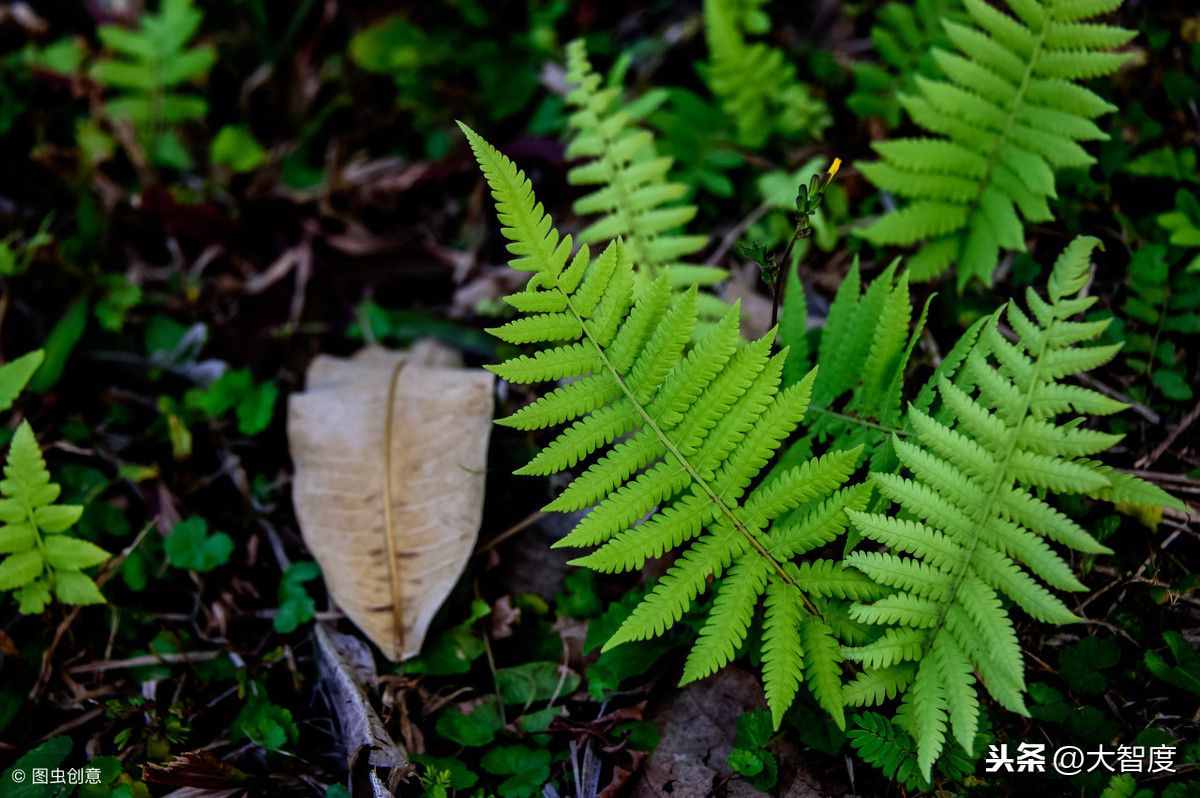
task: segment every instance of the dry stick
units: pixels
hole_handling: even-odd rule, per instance
[[[347,617],[343,612],[335,610],[330,611],[322,611],[314,612],[313,619],[319,621],[337,621]],[[274,619],[279,613],[279,609],[262,609],[251,612],[249,616],[258,619]],[[191,620],[189,616],[186,620]]]
[[[1180,435],[1200,418],[1200,400],[1192,409],[1156,448],[1148,455],[1138,460],[1135,464],[1138,469],[1143,469],[1153,464],[1173,445]]]
[[[489,541],[479,546],[475,553],[475,557],[494,548],[513,536],[536,523],[548,515],[546,511],[535,511]]]
[[[1200,480],[1194,479],[1181,474],[1168,473],[1164,472],[1140,469],[1135,469],[1130,472],[1135,475],[1151,481],[1167,484],[1196,487],[1200,487]]]
[[[1106,621],[1095,619],[1084,618],[1083,622],[1087,624],[1099,626],[1109,631],[1122,637],[1135,646],[1140,646],[1139,642],[1132,637],[1129,633],[1117,626]]]
[[[758,206],[728,231],[722,238],[719,244],[712,254],[706,260],[707,264],[714,265],[720,262],[733,247],[737,241],[752,225],[758,221],[770,211],[770,205],[764,202]]]
[[[1133,575],[1127,578],[1123,578],[1119,575],[1102,588],[1094,592],[1079,604],[1077,612],[1081,613],[1085,610],[1087,606],[1112,589],[1119,586],[1126,586],[1142,578],[1142,577],[1154,556],[1152,552],[1141,564]]]
[[[226,652],[220,650],[208,651],[152,654],[118,660],[112,660],[100,661],[72,667],[67,670],[70,674],[100,672],[165,664],[177,664],[209,661],[217,658]]]
[[[490,641],[490,632],[486,630],[482,630],[481,639],[483,643],[489,670],[491,674],[498,709],[503,726],[507,724],[504,708],[504,701],[501,693],[497,676],[497,670],[495,660]],[[475,594],[476,600],[481,600],[481,596],[478,588],[478,582],[475,583]]]
[[[274,526],[264,519],[259,519],[259,523],[267,534],[268,541],[274,556],[281,571],[285,571],[290,567],[291,563],[290,559],[287,555],[281,538]]]
[[[96,707],[71,720],[64,723],[42,736],[39,741],[44,741],[56,736],[64,734],[89,722],[106,711],[104,707]]]

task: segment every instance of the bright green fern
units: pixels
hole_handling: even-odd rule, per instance
[[[860,232],[875,245],[921,245],[907,265],[914,279],[933,278],[955,263],[960,287],[975,277],[990,285],[1001,250],[1025,250],[1023,218],[1034,223],[1053,219],[1047,200],[1055,198],[1055,169],[1092,165],[1094,158],[1078,143],[1108,138],[1092,120],[1115,108],[1078,82],[1116,72],[1128,55],[1111,51],[1132,39],[1134,31],[1083,21],[1119,7],[1121,0],[1007,0],[1012,16],[983,0],[962,0],[973,24],[943,21],[957,53],[935,47],[931,53],[946,79],[915,78],[917,92],[901,97],[901,103],[914,122],[934,136],[894,139],[874,144],[881,161],[860,164],[859,169],[874,185],[907,200]]]
[[[636,271],[649,280],[665,272],[673,285],[713,285],[725,279],[726,271],[713,267],[690,264],[683,261],[706,246],[707,236],[686,234],[682,228],[696,215],[697,207],[681,202],[687,193],[687,185],[669,180],[672,159],[658,154],[653,134],[639,125],[622,102],[620,87],[602,87],[602,78],[591,68],[584,40],[573,41],[568,47],[568,80],[573,86],[567,101],[575,109],[567,121],[573,134],[566,154],[569,159],[588,159],[568,172],[569,183],[596,188],[573,204],[575,214],[600,216],[579,234],[580,243],[594,245],[621,238]]]
[[[860,534],[884,547],[885,551],[855,551],[844,561],[894,591],[880,600],[855,604],[850,616],[883,629],[875,641],[845,649],[845,656],[866,669],[847,688],[847,704],[872,705],[903,692],[901,718],[917,742],[918,762],[926,779],[945,742],[947,727],[965,751],[971,752],[979,714],[976,678],[1002,706],[1025,715],[1023,658],[1005,600],[1037,620],[1061,625],[1079,618],[1043,585],[1074,592],[1085,589],[1049,542],[1092,555],[1109,551],[1045,500],[1048,493],[1072,493],[1140,503],[1182,506],[1160,490],[1089,459],[1121,438],[1079,426],[1080,416],[1112,414],[1125,406],[1094,391],[1063,381],[1111,360],[1120,345],[1083,345],[1101,335],[1109,321],[1070,321],[1097,301],[1082,294],[1090,277],[1089,256],[1099,241],[1081,237],[1072,242],[1057,260],[1049,280],[1048,301],[1029,289],[1027,299],[1032,318],[1011,302],[987,320],[956,378],[938,380],[941,408],[933,417],[914,406],[909,409],[909,436],[892,440],[905,474],[873,473],[874,487],[900,509],[893,515],[847,511]],[[1002,331],[1002,319],[1012,326],[1017,343],[1011,343]],[[1060,424],[1055,419],[1066,413],[1073,417]]]
[[[54,504],[61,488],[52,481],[30,425],[24,421],[13,436],[0,487],[0,554],[7,555],[0,564],[0,590],[14,591],[22,614],[41,613],[54,594],[62,603],[79,605],[103,603],[104,599],[96,585],[82,569],[100,564],[109,558],[109,554],[94,544],[64,534],[80,517],[82,506]]]
[[[569,381],[498,423],[526,431],[568,424],[519,474],[548,475],[591,461],[546,509],[566,512],[593,508],[558,545],[596,549],[574,562],[603,572],[637,570],[649,559],[679,549],[682,554],[604,647],[656,637],[678,622],[715,577],[719,579],[712,608],[684,667],[683,683],[710,675],[731,661],[745,641],[760,598],[765,597],[761,648],[766,698],[777,726],[803,680],[839,724],[843,724],[840,654],[833,629],[822,611],[839,601],[877,598],[879,589],[860,573],[826,560],[793,561],[832,540],[846,528],[846,508],[864,508],[869,491],[863,486],[842,487],[857,466],[859,450],[830,452],[755,486],[757,475],[796,426],[807,407],[816,371],[786,389],[779,388],[786,351],[772,355],[773,333],[749,343],[738,334],[739,308],[733,307],[692,344],[697,315],[697,290],[674,292],[662,274],[635,297],[633,269],[625,247],[617,241],[593,259],[586,245],[572,256],[572,240],[558,235],[523,172],[475,133],[463,127],[494,195],[514,268],[534,273],[525,290],[505,299],[523,315],[491,331],[507,343],[549,345],[534,354],[515,357],[490,369],[510,383]],[[788,524],[773,523],[787,513]]]
[[[711,59],[708,70],[708,83],[727,114],[736,123],[740,144],[751,149],[761,148],[772,134],[777,133],[787,138],[817,138],[833,120],[825,103],[812,95],[807,87],[797,79],[794,66],[786,60],[783,52],[764,43],[747,41],[746,32],[763,32],[769,21],[758,7],[763,3],[734,0],[704,0],[705,32]]]
[[[216,60],[216,51],[211,45],[187,46],[203,21],[203,13],[192,5],[191,0],[162,0],[159,13],[141,15],[138,29],[132,30],[116,25],[104,25],[98,29],[99,39],[119,58],[101,59],[92,68],[90,74],[97,82],[118,92],[118,96],[106,102],[105,107],[112,118],[131,122],[150,158],[157,165],[183,169],[191,166],[191,159],[172,126],[184,122],[203,119],[207,112],[207,103],[201,96],[185,91],[186,86],[206,75]]]

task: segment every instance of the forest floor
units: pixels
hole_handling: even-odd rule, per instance
[[[369,344],[400,350],[433,338],[473,371],[514,352],[484,332],[502,312],[500,297],[516,289],[488,192],[454,118],[467,121],[520,165],[563,230],[581,231],[564,143],[564,43],[585,35],[606,75],[614,63],[632,98],[664,85],[691,93],[654,120],[701,209],[691,226],[712,233],[699,257],[735,274],[724,296],[742,297],[751,330],[769,327],[770,290],[738,244],[755,235],[775,242],[792,224],[761,178],[789,179],[810,162],[844,161],[822,228],[799,264],[813,337],[856,256],[865,275],[879,275],[889,260],[851,232],[888,203],[855,166],[904,123],[861,111],[852,63],[879,59],[871,32],[883,16],[877,5],[821,1],[802,14],[775,2],[770,41],[785,50],[830,117],[821,134],[752,147],[704,144],[706,42],[698,3],[446,3],[406,9],[411,26],[391,29],[390,74],[361,33],[390,19],[388,4],[299,1],[286,14],[263,0],[209,4],[191,43],[216,48],[204,75],[176,90],[204,101],[204,112],[152,133],[112,122],[106,104],[119,92],[91,70],[107,47],[99,26],[136,24],[141,4],[99,1],[77,4],[0,4],[0,221],[0,344],[5,362],[41,347],[47,360],[0,428],[4,449],[21,420],[31,423],[65,503],[85,506],[73,533],[115,555],[93,572],[107,604],[25,613],[0,593],[0,762],[5,768],[100,768],[100,782],[79,796],[370,795],[374,778],[401,795],[601,796],[896,795],[921,792],[870,766],[812,699],[801,698],[778,733],[768,726],[756,662],[746,657],[708,681],[675,687],[698,617],[655,641],[598,651],[670,559],[626,575],[600,575],[566,564],[572,555],[550,547],[576,519],[540,510],[563,486],[554,479],[513,476],[547,436],[492,427],[477,537],[416,658],[398,664],[373,646],[328,593],[297,519],[289,406],[319,354],[348,358]],[[934,297],[911,371],[924,377],[968,324],[1044,279],[1039,271],[1077,233],[1106,242],[1090,292],[1124,321],[1111,334],[1147,341],[1090,375],[1088,385],[1129,403],[1111,459],[1187,501],[1192,514],[1123,512],[1079,500],[1070,506],[1115,553],[1085,560],[1087,592],[1069,597],[1088,624],[1057,629],[1022,619],[1016,627],[1029,668],[1032,717],[985,711],[988,740],[1177,746],[1177,772],[1138,778],[1147,796],[1185,797],[1200,781],[1200,478],[1199,329],[1140,314],[1148,290],[1196,297],[1199,279],[1156,221],[1161,214],[1193,212],[1200,237],[1200,18],[1191,2],[1126,3],[1113,21],[1139,31],[1138,60],[1102,85],[1118,111],[1102,123],[1113,139],[1093,146],[1099,164],[1060,179],[1055,223],[1028,225],[1029,252],[1005,256],[995,286],[913,283],[913,308]],[[986,774],[977,758],[934,779],[942,794],[1101,795],[1113,775]],[[508,415],[535,395],[523,386],[500,385],[494,416]],[[0,795],[66,795],[67,788],[15,784],[7,769]]]

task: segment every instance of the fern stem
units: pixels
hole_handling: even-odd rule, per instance
[[[1000,150],[1008,141],[1013,126],[1016,122],[1019,110],[1024,104],[1024,98],[1029,88],[1037,62],[1044,47],[1046,34],[1051,22],[1052,9],[1047,9],[1047,16],[1038,32],[1038,36],[1027,62],[1021,83],[1013,100],[1003,128],[996,136],[986,159],[985,171],[980,180],[974,198],[969,205],[968,218],[973,217],[978,210],[983,195],[990,186],[993,173],[996,165],[999,161]]]
[[[1040,372],[1048,344],[1048,336],[1042,336],[1039,343],[1037,355],[1033,360],[1032,372],[1023,396],[1020,414],[1012,426],[1003,461],[997,464],[994,479],[986,500],[973,515],[978,530],[986,520],[994,515],[993,509],[1001,490],[1010,487],[1013,480],[1009,473],[1009,467],[1019,441],[1032,401],[1032,397],[1041,383]],[[937,621],[930,631],[928,646],[937,638],[944,626],[949,608],[955,604],[962,584],[969,572],[972,560],[981,538],[981,534],[975,534],[970,541],[962,558],[952,573],[952,581],[947,598],[940,608]]]
[[[795,245],[800,238],[807,238],[810,234],[807,214],[801,213],[793,234],[779,262],[782,275],[777,273],[772,293],[772,308],[770,326],[774,327],[777,322],[779,308],[784,298],[788,281],[792,267],[790,261]]]
[[[831,416],[847,422],[874,429],[890,434],[906,437],[912,434],[907,430],[876,423],[856,416],[824,408],[811,407],[810,410],[816,413]]]
[[[590,326],[575,306],[570,296],[558,289],[564,297],[569,310],[578,322],[585,336],[595,349],[605,368],[617,383],[626,398],[666,449],[681,465],[693,481],[701,488],[708,498],[721,512],[738,533],[742,535],[756,552],[765,559],[784,582],[795,589],[806,608],[813,616],[821,618],[819,611],[783,566],[743,523],[677,448],[675,444],[638,400],[592,333]]]
[[[54,570],[48,566],[49,559],[42,531],[36,519],[35,509],[26,495],[18,497],[25,512],[26,522],[32,532],[36,547],[41,556],[42,561],[46,564],[42,575],[49,587],[53,590],[54,584]]]

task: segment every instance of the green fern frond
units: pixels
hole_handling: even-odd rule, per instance
[[[639,569],[648,559],[679,550],[680,556],[603,647],[659,636],[680,620],[714,579],[716,598],[684,669],[683,682],[703,678],[727,664],[744,644],[760,601],[766,595],[763,644],[765,693],[778,724],[803,678],[820,703],[842,724],[841,651],[819,609],[831,602],[881,598],[880,589],[859,572],[819,559],[797,565],[792,559],[834,539],[846,529],[848,511],[867,507],[868,487],[842,488],[857,467],[862,451],[832,452],[760,480],[758,476],[807,410],[816,372],[788,387],[780,385],[786,352],[771,354],[773,332],[754,342],[740,339],[736,306],[696,338],[697,291],[674,292],[661,274],[635,296],[632,264],[625,244],[617,240],[594,260],[584,246],[572,258],[570,237],[560,237],[534,196],[528,180],[508,159],[464,125],[464,131],[490,185],[515,267],[534,273],[518,306],[537,308],[493,331],[507,340],[540,343],[549,348],[493,368],[498,373],[544,380],[575,378],[506,420],[518,428],[567,425],[520,473],[552,474],[591,460],[550,508],[592,509],[558,545],[596,547],[573,563],[606,572]]]
[[[94,544],[63,534],[80,518],[83,507],[55,504],[61,488],[52,481],[30,425],[22,421],[12,439],[0,488],[0,554],[7,555],[0,564],[0,590],[14,591],[22,614],[40,613],[50,601],[52,592],[63,604],[102,604],[104,600],[93,580],[81,570],[101,563],[109,558],[109,554]]]
[[[1105,326],[1069,320],[1095,303],[1082,293],[1090,277],[1089,257],[1098,240],[1078,237],[1061,254],[1048,280],[1048,301],[1029,290],[1030,318],[1013,302],[986,320],[953,381],[942,375],[937,382],[942,405],[935,417],[910,406],[908,438],[892,441],[906,475],[875,473],[871,478],[880,495],[897,507],[897,515],[848,510],[856,531],[885,550],[852,552],[845,561],[895,592],[873,603],[860,602],[850,609],[853,618],[885,629],[877,640],[846,650],[846,656],[865,665],[865,675],[851,685],[854,700],[867,704],[903,686],[906,711],[915,736],[920,770],[927,780],[949,729],[969,754],[979,718],[974,673],[991,695],[1005,707],[1023,713],[1024,669],[1019,645],[1002,597],[1038,620],[1061,625],[1078,619],[1042,582],[1063,590],[1084,590],[1066,562],[1046,541],[1087,553],[1108,551],[1041,497],[1044,492],[1097,494],[1111,488],[1116,472],[1088,458],[1109,448],[1120,438],[1054,420],[1069,407],[1041,400],[1065,377],[1085,371],[1114,357],[1115,347],[1090,345]],[[1162,504],[1177,504],[1168,495],[1147,491],[1146,497]],[[1017,332],[1014,344],[1001,333],[1002,318]],[[1083,404],[1094,401],[1088,389],[1078,388]],[[895,668],[913,662],[916,672]]]
[[[119,94],[106,102],[105,109],[112,118],[130,121],[141,136],[151,158],[162,165],[184,168],[191,164],[188,154],[170,126],[203,118],[207,113],[207,104],[203,97],[186,91],[186,86],[205,76],[216,61],[216,49],[209,45],[188,46],[202,23],[203,13],[192,5],[191,0],[162,0],[158,13],[141,15],[136,31],[117,25],[103,25],[98,30],[99,39],[116,57],[97,60],[89,73],[94,80]]]
[[[1086,167],[1095,161],[1080,143],[1108,138],[1092,120],[1115,109],[1110,104],[1076,82],[1113,73],[1128,59],[1125,54],[1110,52],[1130,41],[1135,32],[1115,27],[1079,22],[1118,4],[1108,3],[1085,8],[1055,0],[1007,0],[1011,15],[981,0],[963,0],[970,22],[943,21],[955,51],[936,46],[930,51],[944,78],[915,77],[915,91],[900,98],[911,119],[934,136],[880,142],[875,145],[880,161],[860,164],[859,168],[875,186],[908,200],[859,232],[875,245],[922,245],[908,265],[914,279],[930,279],[956,263],[959,287],[976,277],[989,285],[1001,250],[1024,251],[1024,219],[1035,223],[1053,218],[1047,201],[1056,198],[1054,171],[1063,167]]]
[[[799,689],[803,674],[804,658],[804,645],[801,635],[803,616],[802,607],[793,600],[790,589],[780,582],[773,582],[767,589],[765,605],[766,610],[763,625],[762,660],[764,689],[775,727],[779,727],[787,707],[791,706]]]
[[[574,203],[574,212],[583,216],[599,216],[579,236],[581,243],[596,245],[621,238],[636,271],[651,279],[665,272],[674,286],[712,285],[723,281],[727,275],[723,269],[687,263],[685,259],[704,248],[708,238],[683,231],[698,211],[695,206],[682,202],[688,193],[686,184],[669,180],[672,159],[658,154],[653,133],[639,125],[622,101],[620,87],[606,87],[589,62],[584,40],[571,41],[567,48],[567,80],[573,86],[566,99],[573,110],[567,121],[573,133],[566,154],[569,159],[586,159],[568,172],[568,183],[594,189]]]
[[[894,779],[910,790],[920,790],[928,787],[928,779],[923,776],[918,765],[915,746],[911,737],[904,729],[885,716],[872,712],[865,712],[854,717],[854,726],[847,735],[854,749],[865,762],[877,768],[889,779]]]
[[[797,80],[794,66],[786,60],[783,52],[760,42],[746,41],[745,17],[735,0],[704,0],[705,33],[711,58],[708,75],[709,84],[728,116],[736,123],[740,144],[750,148],[760,148],[774,131],[788,137],[804,136],[815,139],[831,124],[832,118],[825,103],[811,94],[808,88]]]

